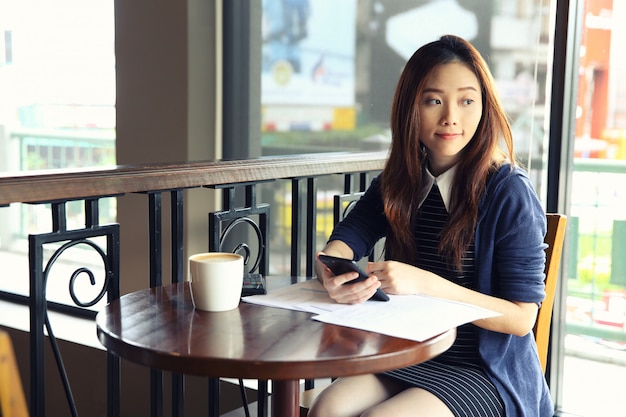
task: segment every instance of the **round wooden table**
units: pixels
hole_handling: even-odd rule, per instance
[[[194,309],[189,289],[189,283],[185,282],[140,291],[125,295],[106,306],[96,317],[98,339],[105,347],[122,358],[155,368],[179,373],[206,376],[272,380],[272,412],[274,416],[299,416],[299,380],[306,379],[337,377],[379,372],[403,367],[428,360],[443,352],[451,346],[457,332],[454,328],[425,342],[416,342],[356,329],[327,324],[312,320],[310,313],[267,307],[241,302],[238,308],[227,312],[207,312]]]

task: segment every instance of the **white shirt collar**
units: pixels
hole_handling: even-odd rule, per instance
[[[425,170],[424,185],[421,192],[419,206],[423,203],[431,189],[433,184],[436,182],[438,187],[447,211],[450,212],[450,199],[452,183],[453,182],[456,170],[456,165],[436,177],[434,177],[427,168]]]

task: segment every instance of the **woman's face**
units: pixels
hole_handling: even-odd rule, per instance
[[[460,160],[462,152],[475,133],[482,116],[482,104],[481,87],[478,79],[466,65],[460,62],[452,62],[435,67],[426,81],[424,90],[418,102],[420,117],[419,139],[427,150],[429,165],[432,174],[437,176],[453,166]]]

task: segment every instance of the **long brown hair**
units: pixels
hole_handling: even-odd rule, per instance
[[[496,92],[493,78],[485,61],[473,45],[461,38],[451,35],[447,35],[418,49],[408,61],[399,79],[394,96],[391,115],[392,142],[388,159],[381,178],[381,189],[385,213],[391,228],[386,240],[385,249],[387,254],[392,254],[393,259],[414,264],[418,255],[413,234],[413,222],[418,203],[417,199],[423,180],[423,170],[427,163],[426,154],[418,137],[420,118],[418,102],[431,72],[440,65],[455,62],[461,62],[474,72],[481,86],[483,113],[474,136],[463,150],[463,156],[458,164],[451,192],[450,217],[442,232],[439,249],[451,265],[460,270],[464,253],[472,241],[477,223],[478,205],[484,193],[488,176],[506,161],[514,163],[512,135],[508,120]],[[506,147],[505,153],[500,146],[501,139]]]

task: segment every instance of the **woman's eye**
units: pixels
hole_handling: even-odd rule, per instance
[[[435,98],[431,98],[426,100],[426,104],[434,105],[438,105],[441,104],[441,100]]]
[[[463,99],[463,104],[467,106],[468,106],[474,103],[474,100],[472,99],[465,99],[464,101]]]

